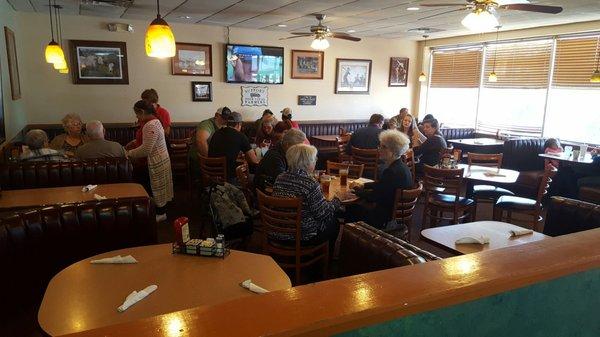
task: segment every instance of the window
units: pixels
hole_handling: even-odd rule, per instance
[[[556,137],[562,140],[600,144],[600,110],[597,105],[600,100],[600,83],[591,83],[590,79],[600,56],[600,33],[534,39],[524,41],[477,45],[451,49],[434,49],[432,56],[431,82],[427,94],[427,113],[433,114],[446,126],[475,126],[478,132],[494,134],[498,131],[514,135]],[[493,70],[497,75],[497,81],[489,81],[488,76]]]
[[[432,56],[432,65],[430,89],[428,94],[427,113],[431,113],[442,123],[446,126],[457,127],[474,127],[477,113],[477,103],[480,81],[482,57],[482,48],[463,49],[440,51],[435,51]]]

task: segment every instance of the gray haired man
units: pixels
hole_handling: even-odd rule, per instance
[[[93,119],[86,124],[86,134],[90,140],[78,148],[75,153],[75,156],[80,159],[115,158],[125,157],[125,150],[119,143],[112,141],[104,140],[105,130],[101,122]]]
[[[48,148],[48,137],[45,131],[38,129],[32,129],[27,132],[24,138],[25,145],[29,148],[20,156],[20,161],[46,161],[59,162],[68,161],[70,159],[63,154],[53,149]]]

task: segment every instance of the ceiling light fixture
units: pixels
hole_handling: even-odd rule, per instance
[[[353,33],[357,31],[353,29],[352,29],[346,31],[349,33]]]
[[[64,57],[64,53],[60,46],[55,42],[54,37],[54,30],[52,18],[52,9],[51,0],[48,0],[49,14],[50,18],[51,32],[51,42],[46,46],[45,51],[45,58],[47,63],[53,63],[60,62]]]
[[[330,45],[328,41],[325,37],[326,36],[317,36],[312,42],[311,44],[311,48],[317,50],[321,51],[326,49],[329,48]]]
[[[417,11],[421,9],[418,7],[408,7],[407,10],[410,11]]]
[[[278,24],[277,27],[280,27],[283,28],[288,26],[285,24]]]
[[[497,30],[496,35],[496,42],[494,46],[494,58],[493,69],[491,73],[489,74],[488,81],[491,82],[497,82],[498,79],[495,70],[497,55],[498,46],[499,34],[499,30],[501,27],[502,26],[497,26],[496,29]]]
[[[591,83],[600,83],[600,34],[597,39],[596,54],[596,68],[591,77],[590,80]]]
[[[422,71],[418,78],[419,82],[426,82],[427,80],[427,78],[426,74]],[[424,48],[423,50],[425,51],[427,47],[427,38],[430,36],[428,35],[423,35],[424,39]]]
[[[495,9],[489,5],[483,4],[478,3],[475,9],[470,13],[461,21],[462,25],[472,31],[477,32],[482,32],[489,31],[499,25],[498,19],[495,14]]]
[[[146,31],[145,40],[145,47],[147,56],[158,58],[174,57],[176,52],[175,40],[174,36],[167,22],[161,17],[159,0],[157,0],[157,17],[151,23]]]

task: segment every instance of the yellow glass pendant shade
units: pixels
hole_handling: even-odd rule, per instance
[[[64,54],[62,48],[53,40],[46,46],[45,53],[45,58],[47,63],[53,63],[61,62],[61,60],[64,60]]]
[[[418,80],[420,81],[418,82],[425,82],[427,79],[427,77],[423,71],[419,76]]]
[[[59,73],[64,74],[68,74],[69,72],[69,71],[68,67],[66,67],[62,69],[59,69]]]
[[[590,82],[593,83],[600,83],[600,70],[596,69],[598,70],[595,70],[590,79]]]
[[[66,68],[67,66],[66,60],[64,58],[60,60],[60,61],[53,64],[54,69],[58,70]]]
[[[158,15],[156,19],[152,21],[147,30],[145,37],[145,47],[147,56],[152,57],[161,58],[174,57],[176,52],[175,39],[173,34],[167,22]]]
[[[498,78],[497,79],[497,74],[495,72],[491,72],[489,75],[488,80],[490,82],[497,82]]]

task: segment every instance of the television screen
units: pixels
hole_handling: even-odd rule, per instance
[[[227,44],[226,47],[226,81],[229,83],[250,83],[273,84],[283,84],[283,57],[284,49],[281,47],[271,47]]]

